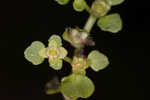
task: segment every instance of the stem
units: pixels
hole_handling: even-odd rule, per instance
[[[49,89],[51,90],[47,90],[46,93],[47,94],[49,95],[59,93],[60,91],[60,89],[53,90]]]
[[[65,57],[64,60],[65,61],[71,64],[72,63],[72,59],[68,57]]]
[[[90,12],[90,8],[86,2],[85,0],[85,9],[89,14]]]
[[[97,19],[97,17],[95,17],[95,16],[91,14],[88,19],[84,27],[84,31],[85,29],[89,34],[91,30],[95,23]]]

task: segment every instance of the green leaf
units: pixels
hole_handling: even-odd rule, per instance
[[[63,5],[64,5],[68,4],[70,0],[55,0],[58,4]]]
[[[62,67],[62,63],[63,63],[61,59],[51,59],[49,60],[50,66],[51,67],[56,70],[60,70]]]
[[[85,8],[85,1],[83,0],[74,0],[73,4],[73,8],[77,11],[80,12],[84,10]]]
[[[61,90],[63,94],[64,95],[71,98],[77,98],[81,97],[82,98],[86,98],[90,97],[93,93],[95,88],[93,82],[87,77],[83,75],[79,74],[71,74],[71,75],[62,79],[61,88]]]
[[[122,28],[123,24],[121,18],[119,14],[115,13],[116,14],[111,14],[100,18],[97,23],[97,24],[101,29],[101,30],[110,32],[115,33],[119,32]]]
[[[62,45],[62,41],[60,37],[61,36],[55,35],[53,35],[49,38],[48,42],[49,42],[48,46],[49,44],[49,47],[61,47]]]
[[[92,68],[94,71],[98,71],[103,69],[107,67],[109,63],[108,58],[103,54],[96,50],[93,50],[88,56],[88,62],[90,62],[91,69]]]
[[[124,2],[126,0],[108,0],[110,1],[112,6],[118,5]]]
[[[44,57],[40,56],[39,53],[41,50],[45,48],[44,44],[42,42],[38,41],[36,41],[32,42],[32,44],[25,50],[24,54],[26,59],[32,63],[33,65],[37,65],[41,64],[44,60]]]
[[[66,49],[62,47],[60,47],[59,50],[59,58],[62,59],[67,56],[68,53]]]

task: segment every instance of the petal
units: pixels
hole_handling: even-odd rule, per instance
[[[68,53],[66,49],[62,47],[60,47],[59,50],[59,58],[62,59],[67,56]]]
[[[97,24],[101,29],[101,30],[110,32],[115,33],[119,32],[122,28],[123,24],[121,18],[119,14],[115,13],[116,14],[111,14],[100,18],[97,23]]]
[[[86,98],[90,97],[93,93],[95,88],[93,82],[87,77],[83,75],[79,74],[73,74],[69,76],[62,79],[61,90],[63,94],[64,95],[70,98],[77,98],[81,97],[82,98]]]
[[[49,59],[50,67],[51,67],[56,70],[60,70],[62,67],[62,60],[60,59]]]
[[[40,50],[39,55],[43,57],[43,58],[47,58],[48,57],[47,54],[47,48],[44,48]]]
[[[60,37],[61,36],[56,35],[52,35],[49,39],[48,42],[49,42],[48,46],[51,47],[58,47],[62,46],[62,41]]]
[[[88,62],[90,62],[91,69],[92,68],[94,71],[98,71],[103,69],[107,67],[109,63],[108,58],[103,54],[96,50],[93,50],[88,56]]]
[[[33,65],[37,65],[41,64],[44,60],[44,57],[40,56],[39,52],[46,47],[44,45],[42,42],[38,41],[35,41],[33,42],[32,43],[25,51],[24,54],[26,59],[32,63]]]

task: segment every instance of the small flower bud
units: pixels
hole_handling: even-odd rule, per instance
[[[80,12],[84,10],[85,8],[85,1],[83,0],[74,0],[73,4],[73,8],[77,11]]]
[[[95,44],[95,43],[90,37],[86,31],[85,33],[85,30],[77,28],[73,29],[74,28],[67,28],[63,34],[63,39],[71,43],[71,45],[75,47],[76,48],[80,49],[84,47],[85,45],[94,46]]]
[[[107,1],[109,0],[97,0],[95,1],[94,1],[91,8],[91,12],[94,16],[99,17],[106,15],[109,10],[110,10],[111,6],[109,2]]]

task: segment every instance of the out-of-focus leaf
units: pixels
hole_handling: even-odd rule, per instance
[[[124,2],[126,0],[108,0],[110,1],[112,6],[118,5]]]
[[[49,59],[50,67],[51,67],[56,70],[60,70],[62,67],[62,60],[60,59]]]
[[[95,71],[98,71],[103,69],[107,67],[109,63],[108,58],[103,54],[96,50],[93,50],[88,56],[88,60],[90,63],[91,68]]]
[[[85,76],[80,74],[75,74],[75,73],[71,75],[62,79],[61,88],[61,90],[63,94],[64,95],[71,98],[79,98],[79,97],[83,98],[87,98],[93,94],[95,88],[93,83],[89,78]]]
[[[39,52],[46,47],[44,45],[42,42],[38,41],[35,41],[33,42],[32,43],[25,51],[24,54],[26,59],[32,63],[33,65],[37,65],[41,64],[44,60],[44,57],[40,56]]]
[[[55,0],[58,4],[63,5],[64,5],[68,4],[70,0]]]
[[[45,90],[46,94],[49,95],[59,93],[60,91],[59,86],[60,88],[60,83],[58,79],[59,78],[55,76],[53,79],[46,83]]]
[[[61,36],[56,35],[52,35],[48,41],[49,42],[48,46],[49,44],[49,47],[58,47],[62,46],[62,41],[60,37]]]
[[[123,24],[121,18],[119,14],[115,13],[116,14],[111,14],[100,18],[97,23],[97,24],[101,29],[101,30],[110,32],[115,33],[119,32],[122,28]]]

